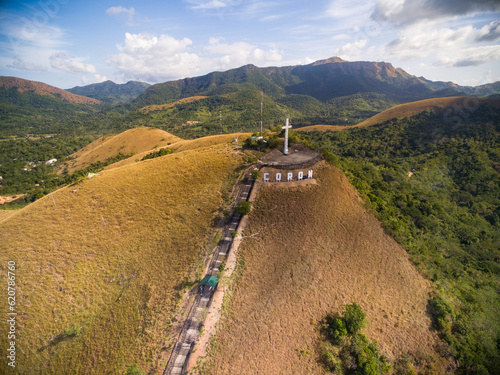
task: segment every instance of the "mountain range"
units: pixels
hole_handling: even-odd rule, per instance
[[[274,99],[289,95],[307,95],[326,103],[333,99],[361,93],[377,93],[399,102],[404,102],[443,96],[456,96],[461,94],[485,96],[500,93],[500,82],[474,87],[459,86],[451,82],[435,82],[412,75],[386,62],[369,62],[365,61],[349,62],[335,57],[306,65],[259,68],[253,65],[247,65],[224,72],[213,72],[203,76],[183,79],[153,85],[143,92],[134,102],[141,105],[160,104],[195,95],[219,95],[244,89],[253,89],[262,91]]]
[[[92,84],[84,86],[79,86],[66,90],[74,94],[90,97],[112,105],[121,104],[125,103],[134,99],[151,85],[144,82],[130,81],[124,84],[118,84],[109,80],[104,82]]]
[[[79,106],[78,111],[84,110],[88,112],[90,106],[100,111],[101,105],[106,104],[115,112],[116,124],[110,125],[115,128],[120,124],[129,124],[158,127],[182,137],[190,138],[223,132],[254,131],[260,129],[260,104],[262,98],[264,105],[263,121],[267,126],[278,123],[288,116],[296,127],[320,124],[341,125],[354,125],[396,105],[426,99],[457,96],[469,96],[492,97],[500,95],[500,81],[475,87],[461,86],[451,82],[435,82],[422,77],[415,76],[387,62],[373,62],[363,61],[349,62],[335,57],[304,65],[259,68],[253,65],[248,65],[222,72],[214,72],[201,76],[181,79],[152,85],[142,82],[131,81],[121,85],[110,81],[63,90],[41,83],[10,77],[0,77],[0,105],[15,105],[18,111],[24,107],[45,109],[47,118],[52,118],[47,108],[60,112],[60,100]],[[18,128],[17,122],[12,120],[12,116],[7,116],[12,128]]]

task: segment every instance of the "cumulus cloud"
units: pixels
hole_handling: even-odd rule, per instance
[[[77,58],[70,55],[64,52],[58,52],[50,56],[50,62],[51,66],[55,69],[61,70],[73,73],[89,73],[96,74],[96,68],[91,64],[87,64],[83,62],[81,58]]]
[[[275,63],[282,60],[282,52],[275,48],[265,50],[246,42],[224,43],[222,38],[210,38],[208,46],[205,47],[205,52],[212,54],[213,64],[215,69],[226,69],[238,67],[245,64],[265,65]]]
[[[421,21],[454,17],[455,16],[463,16],[483,12],[491,12],[500,11],[500,2],[496,0],[398,0],[378,0],[372,13],[371,17],[378,22],[386,22],[398,24],[407,24]]]
[[[476,38],[477,41],[482,42],[486,41],[487,42],[492,42],[497,40],[500,39],[500,19],[495,21],[494,21],[480,29]]]
[[[16,69],[20,70],[33,71],[45,71],[48,69],[44,66],[40,65],[27,62],[26,62],[19,58],[16,58],[12,63],[12,64],[7,65],[7,67]]]
[[[126,33],[124,44],[117,46],[119,53],[110,56],[110,61],[115,64],[122,74],[129,79],[136,79],[154,82],[188,76],[200,71],[201,61],[199,56],[188,51],[188,47],[193,44],[190,39],[186,38],[178,40],[168,35],[163,35],[157,36],[147,33],[134,34]]]
[[[115,65],[125,79],[135,79],[150,82],[158,82],[177,79],[207,73],[214,70],[222,70],[234,68],[247,64],[264,65],[272,65],[282,60],[282,52],[274,47],[263,48],[244,42],[227,43],[221,38],[210,38],[207,45],[201,45],[195,46],[191,40],[187,38],[179,39],[163,34],[159,36],[147,33],[134,34],[126,33],[124,43],[117,46],[118,53],[109,56],[109,62]]]
[[[345,45],[337,49],[336,48],[335,54],[340,57],[348,60],[352,60],[356,59],[362,55],[362,50],[366,45],[367,42],[366,39],[359,39],[359,40],[345,44]]]
[[[453,67],[476,66],[491,61],[500,60],[499,54],[500,46],[496,45],[478,45],[478,41],[483,40],[487,41],[498,39],[498,20],[478,30],[470,25],[455,29],[444,27],[438,27],[433,23],[420,23],[408,26],[399,33],[398,38],[384,46],[382,53],[389,57],[403,60],[420,59],[428,57],[434,57],[434,65],[441,65]]]
[[[481,65],[487,62],[500,60],[500,45],[493,45],[491,46],[483,46],[467,48],[461,50],[458,54],[454,55],[443,55],[438,59],[437,64],[456,67],[477,66]]]
[[[111,7],[106,10],[107,15],[120,16],[124,16],[126,17],[129,24],[132,24],[134,20],[135,12],[135,8],[131,7],[130,8],[126,8],[121,6],[114,6],[116,7]]]

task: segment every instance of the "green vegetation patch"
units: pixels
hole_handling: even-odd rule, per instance
[[[161,149],[153,152],[146,155],[141,159],[144,160],[145,160],[154,158],[159,157],[173,153],[173,150],[169,148],[163,148]]]
[[[359,305],[353,303],[346,306],[342,316],[337,313],[327,315],[323,321],[321,326],[321,330],[325,340],[322,345],[321,360],[326,368],[338,375],[343,374],[370,375],[387,374],[390,369],[385,357],[380,355],[378,349],[376,342],[368,340],[366,336],[359,331],[369,325],[366,316]]]

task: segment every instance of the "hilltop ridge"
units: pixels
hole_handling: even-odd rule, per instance
[[[6,90],[13,89],[17,89],[20,93],[31,92],[37,95],[46,96],[76,104],[94,105],[98,105],[102,103],[101,101],[86,96],[78,95],[56,87],[40,82],[27,80],[15,77],[0,76],[0,88],[4,88]]]

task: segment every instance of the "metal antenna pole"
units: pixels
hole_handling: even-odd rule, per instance
[[[261,128],[260,132],[260,136],[262,136],[263,130],[263,93],[261,90],[261,119],[260,124]]]

